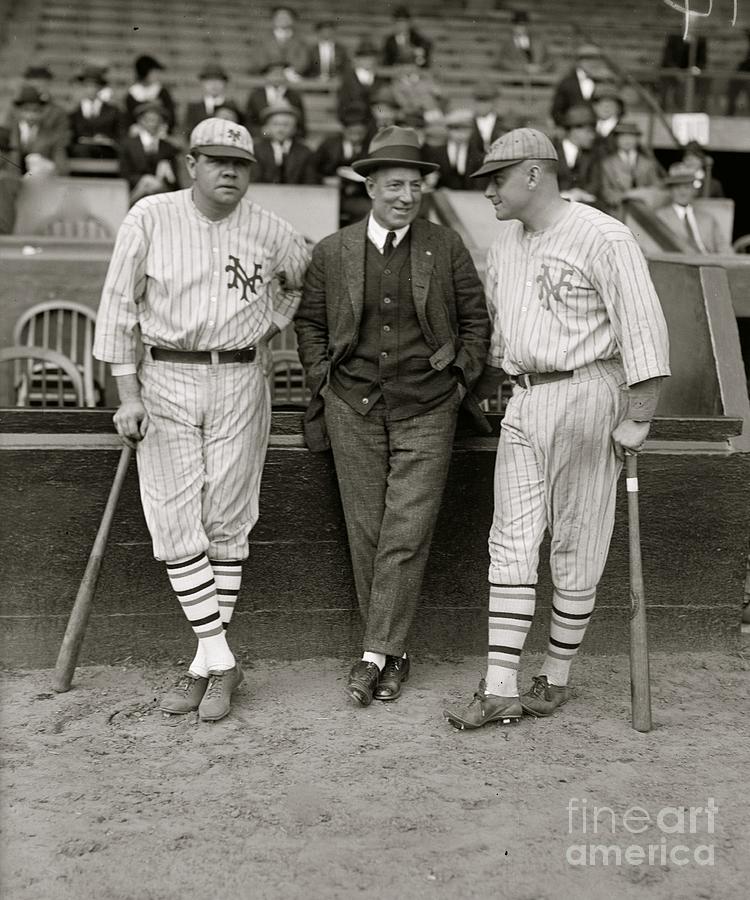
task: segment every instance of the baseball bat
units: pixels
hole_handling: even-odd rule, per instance
[[[77,594],[69,619],[57,659],[53,687],[56,692],[67,692],[70,687],[92,607],[100,570],[116,507],[132,453],[131,448],[125,446],[121,452],[117,469],[96,536]]]
[[[632,727],[639,732],[649,732],[652,726],[646,610],[643,583],[639,516],[637,455],[628,452],[625,457],[628,506],[629,536],[630,603],[630,661],[631,683],[631,713]]]

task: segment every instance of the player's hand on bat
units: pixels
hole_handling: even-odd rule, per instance
[[[612,439],[617,457],[623,459],[626,452],[632,452],[636,453],[641,450],[650,430],[650,423],[646,422],[636,422],[631,419],[625,419],[612,431]]]
[[[130,399],[122,402],[115,414],[113,420],[116,430],[122,441],[131,449],[135,449],[136,445],[146,434],[149,422],[148,414],[142,402],[138,399]]]

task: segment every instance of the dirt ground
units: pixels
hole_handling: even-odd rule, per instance
[[[177,669],[129,665],[80,669],[69,694],[53,694],[50,671],[4,673],[1,689],[3,755],[0,884],[3,900],[244,900],[248,898],[374,898],[378,900],[603,898],[744,898],[750,895],[750,857],[747,852],[750,653],[743,653],[652,655],[654,730],[645,736],[630,729],[628,657],[578,659],[575,698],[552,718],[458,733],[441,716],[442,706],[474,691],[482,665],[481,660],[417,660],[401,700],[360,710],[348,706],[341,690],[348,665],[339,660],[249,664],[230,717],[212,726],[190,717],[163,717],[156,698]],[[527,660],[525,683],[539,657]]]

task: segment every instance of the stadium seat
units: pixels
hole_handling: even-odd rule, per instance
[[[15,406],[68,407],[81,407],[84,393],[82,377],[76,366],[63,354],[45,347],[31,346],[15,346],[0,349],[0,363],[14,362],[13,386],[15,391]]]

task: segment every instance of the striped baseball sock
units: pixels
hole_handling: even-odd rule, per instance
[[[214,576],[221,619],[225,632],[233,615],[241,584],[242,574],[242,561],[221,561],[209,560]],[[189,667],[189,671],[196,675],[207,676],[208,668],[206,663],[203,642],[199,640],[194,658]]]
[[[486,693],[500,696],[518,697],[517,675],[520,656],[534,616],[536,596],[535,586],[531,585],[503,585],[491,584],[489,602],[489,639],[488,662],[486,681]]]
[[[210,563],[204,553],[189,559],[166,564],[168,574],[172,587],[189,622],[203,650],[206,672],[190,670],[196,675],[205,675],[209,669],[216,670],[231,669],[235,664],[234,657],[227,643],[221,619],[216,591],[216,585]]]
[[[571,664],[582,641],[593,611],[596,597],[596,588],[580,590],[561,590],[554,588],[549,642],[546,656],[540,671],[540,675],[546,675],[550,685],[567,686]]]

